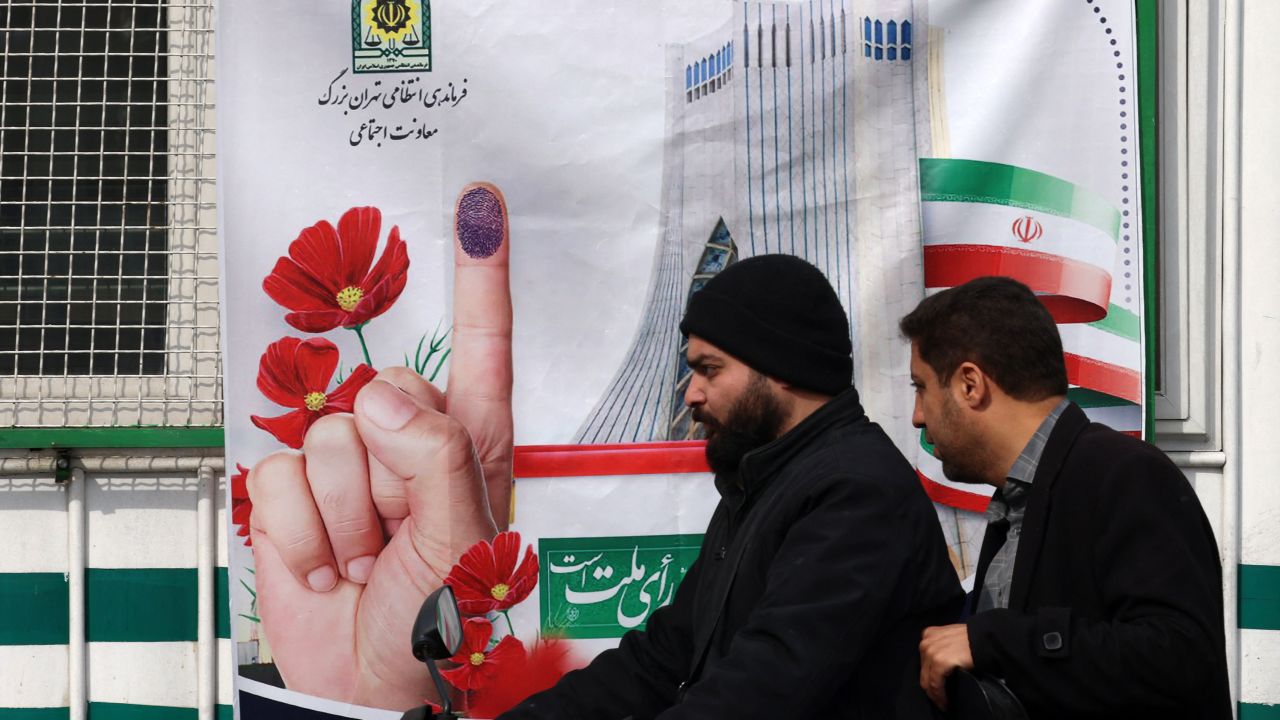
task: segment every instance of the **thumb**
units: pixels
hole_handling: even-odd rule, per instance
[[[483,472],[469,433],[457,420],[419,402],[397,387],[383,380],[374,380],[360,390],[355,402],[354,412],[357,428],[370,454],[392,473],[406,479],[413,545],[420,556],[452,563],[477,540],[492,538],[496,530],[486,491]]]

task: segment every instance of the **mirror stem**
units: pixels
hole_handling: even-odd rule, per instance
[[[435,662],[431,661],[426,663],[429,669],[431,676],[439,697],[442,710],[440,714],[440,718],[453,718],[449,688],[445,682],[438,669]]]

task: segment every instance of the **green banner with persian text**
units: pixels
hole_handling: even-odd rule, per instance
[[[696,558],[703,538],[701,534],[572,538],[542,538],[539,543],[540,574],[539,591],[543,634],[575,639],[594,638],[616,638],[633,629],[643,629],[646,620],[653,611],[670,603],[678,586]]]

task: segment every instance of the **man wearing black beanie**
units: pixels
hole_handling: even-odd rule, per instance
[[[722,499],[710,522],[700,553],[669,605],[652,613],[644,630],[629,632],[614,649],[501,717],[505,719],[736,718],[933,718],[934,710],[919,686],[918,641],[924,627],[957,618],[963,597],[935,513],[912,468],[882,430],[865,415],[853,386],[849,322],[835,292],[819,270],[796,257],[764,254],[729,266],[692,296],[680,329],[688,338],[688,364],[693,372],[684,400],[707,433],[707,457]]]

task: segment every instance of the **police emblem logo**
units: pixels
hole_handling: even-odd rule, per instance
[[[352,37],[353,71],[357,73],[380,72],[430,71],[432,67],[430,9],[429,0],[352,0]]]

